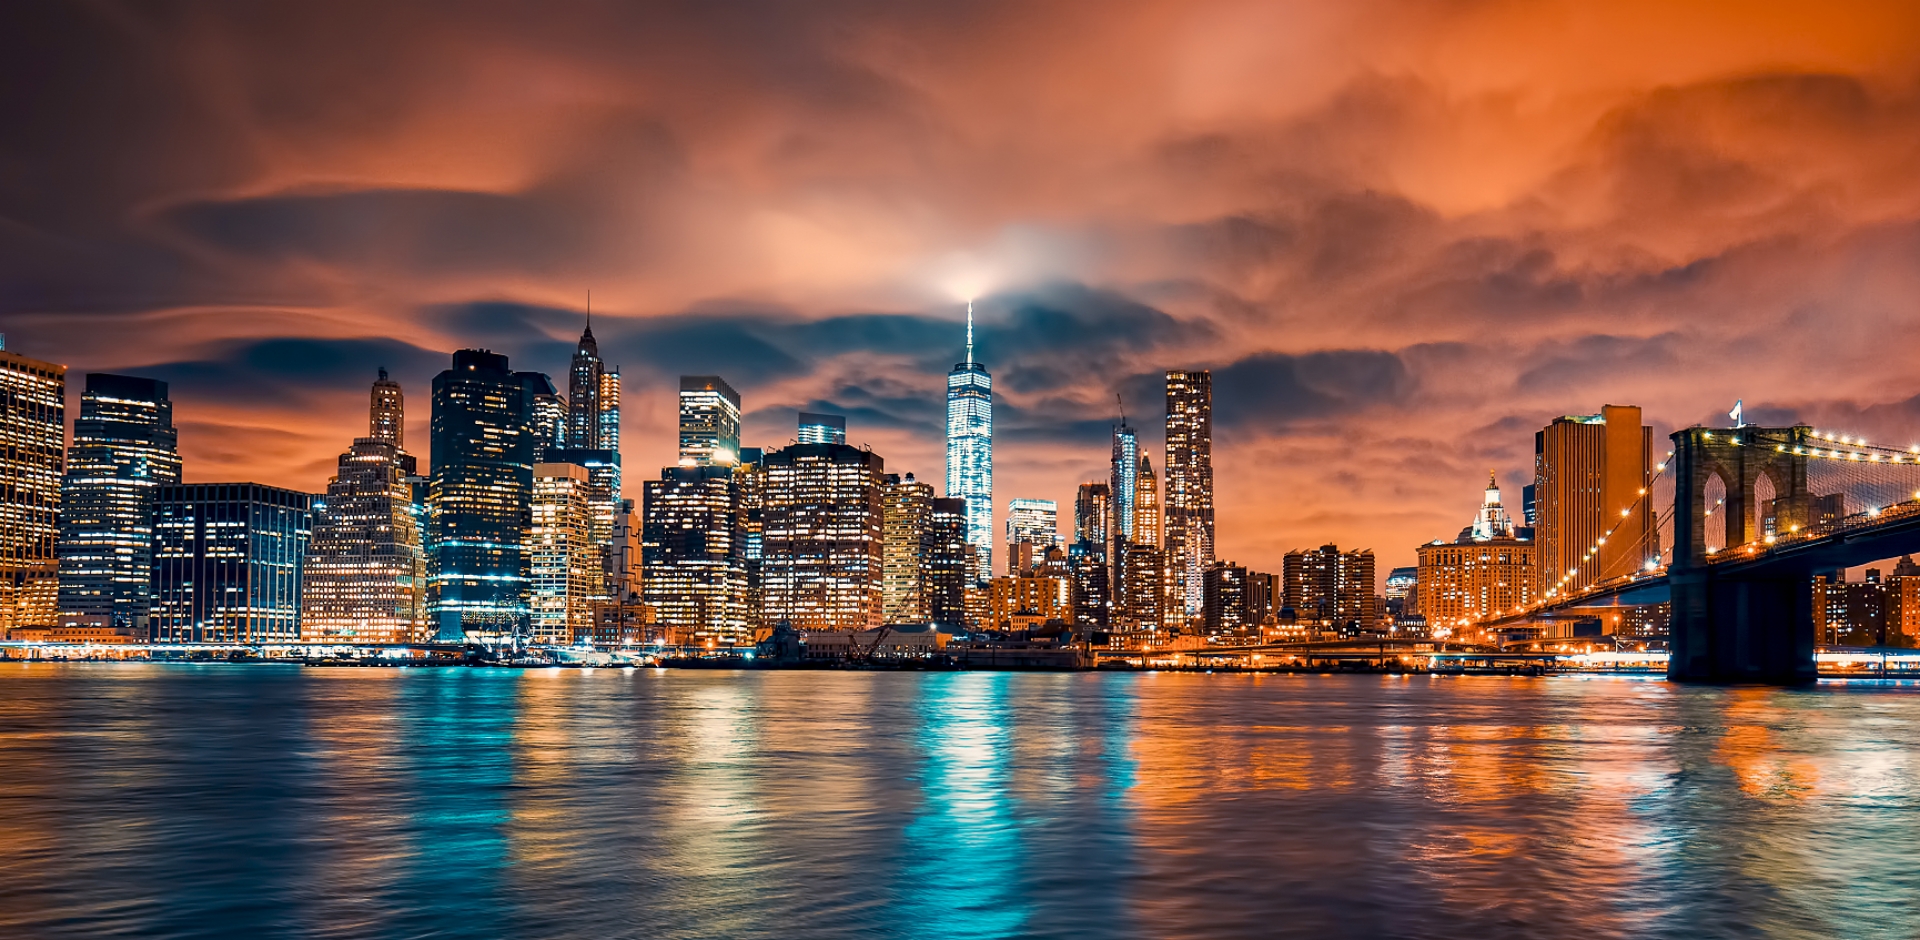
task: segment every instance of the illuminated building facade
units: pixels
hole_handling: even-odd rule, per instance
[[[591,522],[589,541],[598,561],[594,564],[604,572],[593,590],[593,598],[597,600],[613,597],[612,570],[607,558],[622,500],[615,498],[614,489],[620,481],[620,462],[618,453],[610,449],[548,448],[538,458],[541,462],[574,465],[584,469],[589,476],[585,491],[590,504]]]
[[[993,529],[992,379],[984,365],[975,360],[974,352],[972,303],[968,306],[966,360],[956,364],[947,379],[946,496],[967,499],[968,542],[976,548],[976,567],[970,574],[977,583],[991,577]]]
[[[620,452],[621,377],[617,369],[608,367],[602,360],[589,324],[583,331],[570,363],[567,399],[564,403],[564,433],[551,446],[571,453],[549,457],[554,462],[575,462],[587,467],[599,491],[596,497],[597,539],[603,545],[612,526],[612,519],[623,498]],[[598,456],[575,459],[585,452],[596,452]]]
[[[577,630],[573,639],[577,642],[583,639],[601,648],[615,648],[648,642],[657,635],[657,611],[645,602],[643,594],[643,522],[632,500],[623,500],[616,514],[607,556],[610,596],[593,604],[591,629],[583,634]]]
[[[60,517],[60,496],[66,456],[65,367],[5,350],[4,336],[0,334],[0,639],[9,638],[11,630],[23,628],[52,628],[59,625],[59,562],[56,546]]]
[[[1009,554],[1009,574],[1018,574],[1022,569],[1032,567],[1033,560],[1044,558],[1047,551],[1062,545],[1058,525],[1058,506],[1054,500],[1017,498],[1010,500],[1006,524],[1005,539]],[[1026,559],[1022,560],[1016,546],[1027,545]]]
[[[909,473],[904,479],[890,474],[886,478],[883,494],[883,620],[889,624],[926,623],[932,617],[929,592],[934,534],[932,524],[934,490],[930,484],[919,482]]]
[[[1128,545],[1124,557],[1124,572],[1121,591],[1115,615],[1118,628],[1156,630],[1163,627],[1166,573],[1163,550],[1154,545],[1136,542]]]
[[[642,594],[646,604],[654,609],[657,625],[674,643],[741,645],[750,639],[747,572],[741,529],[740,496],[732,468],[721,466],[679,466],[663,468],[660,479],[643,485]]]
[[[570,361],[564,432],[557,446],[591,449],[601,448],[602,380],[606,370],[589,322],[583,331]]]
[[[594,540],[599,506],[604,503],[604,493],[592,483],[588,469],[573,463],[542,462],[534,465],[530,529],[527,548],[530,561],[530,622],[533,642],[565,645],[579,632],[590,632],[592,603],[607,596],[604,542]]]
[[[882,621],[884,463],[877,453],[839,444],[797,444],[766,454],[765,534],[763,567],[764,615],[769,623],[787,619],[799,631],[848,632],[878,627]]]
[[[1538,571],[1534,542],[1508,538],[1483,541],[1465,540],[1431,543],[1417,547],[1418,569],[1415,592],[1418,613],[1425,617],[1431,629],[1457,631],[1486,617],[1531,603],[1537,596],[1535,588]]]
[[[967,537],[967,501],[956,497],[936,497],[931,500],[928,521],[927,570],[925,591],[929,618],[934,622],[958,626],[968,624],[966,590],[971,578]]]
[[[1539,569],[1536,543],[1519,535],[1503,507],[1497,481],[1491,478],[1475,518],[1452,542],[1437,541],[1417,547],[1418,567],[1412,582],[1413,606],[1437,635],[1453,634],[1482,619],[1529,604],[1539,596]]]
[[[1111,623],[1111,608],[1108,589],[1110,572],[1101,543],[1084,540],[1074,542],[1068,549],[1067,562],[1072,574],[1073,592],[1072,603],[1078,623],[1105,630]]]
[[[1100,547],[1103,554],[1107,545],[1111,511],[1110,504],[1110,489],[1108,483],[1088,482],[1079,485],[1076,496],[1074,523],[1075,542],[1088,542]]]
[[[742,406],[740,395],[718,375],[680,377],[678,433],[679,437],[679,463],[684,466],[734,466],[739,460]]]
[[[151,630],[154,643],[242,643],[298,640],[301,636],[302,587],[305,553],[310,535],[312,495],[253,483],[171,484],[157,488],[154,505]]]
[[[529,403],[529,429],[536,453],[543,449],[564,446],[567,439],[568,404],[560,395],[550,376],[538,372],[521,372],[516,374],[525,385]]]
[[[369,416],[369,438],[389,444],[398,451],[404,452],[405,419],[403,390],[397,381],[392,380],[385,368],[380,368],[370,393]]]
[[[1245,567],[1226,562],[1217,562],[1206,570],[1202,578],[1203,600],[1202,618],[1207,633],[1215,635],[1233,633],[1258,624],[1248,617],[1250,585],[1250,572]]]
[[[324,495],[312,502],[312,533],[304,558],[300,635],[306,641],[375,644],[405,643],[425,638],[427,589],[426,564],[417,509],[399,448],[385,439],[360,437],[339,459],[338,468]]]
[[[1343,628],[1372,629],[1377,619],[1374,554],[1369,550],[1340,551],[1335,545],[1329,544],[1316,549],[1291,551],[1284,556],[1283,573],[1284,606],[1292,608],[1302,620],[1309,619]]]
[[[480,350],[461,350],[453,354],[452,367],[436,376],[433,385],[429,511],[433,547],[429,560],[431,618],[439,639],[456,642],[468,637],[492,639],[515,634],[528,626],[528,563],[524,544],[530,523],[533,467],[537,452],[528,384],[510,369],[506,356]]]
[[[757,636],[775,626],[763,617],[764,506],[766,471],[763,447],[741,447],[739,465],[733,468],[733,475],[740,542],[746,579],[746,620],[749,631]]]
[[[1074,615],[1071,604],[1073,587],[1068,579],[1029,572],[1020,575],[996,577],[990,581],[990,621],[995,630],[1019,629],[1055,618],[1072,624]]]
[[[1215,558],[1214,483],[1211,456],[1211,382],[1209,370],[1166,372],[1166,437],[1164,493],[1165,540],[1172,594],[1181,601],[1185,618],[1200,617],[1204,597],[1203,575]]]
[[[1535,505],[1539,585],[1543,592],[1561,593],[1578,590],[1598,581],[1633,573],[1660,554],[1651,501],[1640,498],[1651,476],[1653,449],[1651,428],[1644,426],[1638,406],[1605,405],[1598,415],[1563,416],[1535,434]]]
[[[1132,542],[1157,547],[1162,546],[1162,510],[1160,489],[1148,455],[1141,453],[1136,476],[1134,499],[1134,520]]]
[[[846,444],[846,421],[844,416],[831,414],[800,412],[798,418],[796,441],[803,444],[816,443]]]
[[[136,377],[95,373],[88,375],[61,485],[61,518],[56,549],[59,562],[59,615],[62,625],[111,628],[136,637],[147,637],[152,584],[154,495],[160,487],[180,482],[181,465],[166,382]]]
[[[1386,614],[1397,619],[1406,616],[1418,613],[1418,600],[1415,595],[1418,582],[1418,567],[1396,567],[1388,573],[1384,583],[1384,597],[1387,607]]]

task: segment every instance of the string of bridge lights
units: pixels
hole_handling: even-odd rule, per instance
[[[1819,459],[1866,463],[1910,464],[1920,468],[1920,444],[1913,445],[1903,452],[1891,447],[1871,444],[1862,437],[1815,430],[1811,436],[1813,440],[1827,442],[1827,447],[1792,446],[1792,454]],[[1561,596],[1568,583],[1577,577],[1581,566],[1592,559],[1633,513],[1633,508],[1645,500],[1654,484],[1667,470],[1675,452],[1670,450],[1638,493],[1639,498],[1630,506],[1621,510],[1621,517],[1608,532],[1587,547],[1575,569],[1562,575],[1557,584],[1529,606],[1542,606]],[[1765,442],[1756,442],[1734,432],[1730,442],[1739,446],[1762,446]],[[1709,518],[1726,503],[1723,496],[1703,514]],[[1648,572],[1658,570],[1658,559],[1649,559],[1642,570]],[[1877,518],[1881,507],[1870,507],[1865,514]],[[1788,444],[1776,443],[1775,452],[1788,452]],[[1713,432],[1702,432],[1703,440],[1713,440]],[[1656,520],[1653,531],[1658,531],[1664,520]],[[1774,544],[1776,537],[1768,534],[1766,544]],[[1788,534],[1796,534],[1801,526],[1793,525]],[[1913,499],[1920,503],[1920,490],[1916,490]],[[1707,554],[1715,554],[1718,550],[1709,546]],[[1504,615],[1506,611],[1494,611],[1494,617]],[[1642,540],[1652,533],[1642,532]]]

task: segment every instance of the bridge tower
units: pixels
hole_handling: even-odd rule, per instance
[[[1776,528],[1781,531],[1807,524],[1811,503],[1804,452],[1814,433],[1807,425],[1788,428],[1686,429],[1672,433],[1675,489],[1673,555],[1668,571],[1671,593],[1669,678],[1676,681],[1800,684],[1815,681],[1813,607],[1809,575],[1796,569],[1756,575],[1715,571],[1708,548],[1723,551],[1763,537],[1754,524],[1756,484],[1764,477],[1773,484]],[[1726,545],[1706,545],[1707,512],[1724,513]],[[1726,491],[1724,506],[1706,505],[1707,485],[1718,476]]]

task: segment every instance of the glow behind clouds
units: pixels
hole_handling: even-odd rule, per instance
[[[366,385],[384,364],[408,391],[414,440],[425,440],[427,384],[453,347],[489,346],[527,367],[562,375],[590,288],[605,359],[625,368],[629,479],[673,461],[674,375],[719,372],[744,393],[748,443],[783,444],[800,409],[847,414],[850,442],[871,444],[895,471],[941,476],[945,373],[961,354],[964,295],[979,295],[979,356],[996,376],[996,496],[1071,500],[1075,483],[1103,476],[1114,393],[1155,408],[1134,421],[1158,454],[1158,376],[1166,367],[1215,369],[1220,555],[1260,566],[1323,540],[1378,549],[1382,572],[1471,521],[1490,464],[1510,490],[1531,473],[1531,432],[1555,415],[1637,402],[1659,427],[1718,422],[1736,397],[1758,423],[1799,419],[1884,441],[1920,436],[1915,317],[1920,282],[1920,9],[1908,3],[1178,3],[1135,4],[397,5],[31,5],[0,16],[0,323],[10,347],[88,370],[127,371],[173,382],[188,480],[250,479],[317,492],[365,417]]]

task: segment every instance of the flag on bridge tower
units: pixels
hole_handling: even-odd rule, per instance
[[[1729,413],[1729,417],[1733,420],[1736,429],[1744,426],[1743,419],[1743,399],[1737,401]]]

